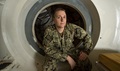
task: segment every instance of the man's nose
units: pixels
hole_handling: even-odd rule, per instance
[[[63,17],[61,17],[61,22],[63,22]]]

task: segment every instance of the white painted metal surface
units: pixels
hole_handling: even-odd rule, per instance
[[[96,62],[98,59],[99,54],[102,53],[120,52],[120,0],[113,0],[115,1],[111,0],[92,0],[92,1],[96,7],[98,11],[100,17],[101,25],[100,36],[96,46],[95,47],[94,51],[90,54],[90,57],[93,64],[93,71],[97,71],[95,60]]]
[[[98,40],[98,44],[96,45],[96,49],[108,49],[120,51],[120,43],[119,45],[120,41],[120,7],[119,3],[120,5],[120,0],[113,0],[115,1],[106,0],[102,1],[104,0],[99,1],[97,0],[92,0],[97,9],[99,13],[101,22],[101,26],[100,39]]]

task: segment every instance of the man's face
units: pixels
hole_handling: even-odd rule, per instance
[[[56,26],[56,27],[60,28],[64,28],[66,24],[66,15],[65,11],[59,10],[60,11],[56,11],[54,17],[54,22]]]

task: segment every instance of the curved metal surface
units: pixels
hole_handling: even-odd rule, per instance
[[[34,31],[36,23],[35,21],[41,16],[39,16],[42,12],[42,11],[46,10],[45,11],[48,9],[50,13],[51,5],[53,8],[55,4],[56,5],[55,7],[60,4],[62,4],[60,5],[68,10],[67,12],[70,12],[70,9],[67,9],[71,7],[74,8],[71,10],[77,10],[80,15],[81,13],[81,18],[83,19],[79,19],[85,21],[81,23],[84,23],[85,27],[85,29],[92,37],[94,43],[94,47],[96,45],[98,37],[99,37],[100,23],[98,14],[95,7],[94,6],[91,2],[92,1],[88,1],[86,2],[81,0],[80,2],[80,0],[76,1],[70,0],[72,1],[55,1],[53,2],[52,0],[50,1],[36,2],[32,8],[30,10],[27,15],[25,23],[25,31],[26,37],[30,45],[36,50],[43,55],[44,55],[44,52],[39,48],[42,48],[41,42],[42,43],[41,41],[40,46],[38,46],[36,37],[35,36],[33,33],[35,33]],[[41,36],[44,34],[42,33],[44,30],[44,26],[41,26],[42,31],[40,31],[38,32],[42,34],[40,35],[38,36]],[[92,16],[92,14],[96,15],[96,17]],[[82,24],[78,22],[77,24],[79,25]],[[89,4],[92,7],[90,8],[89,9]],[[40,28],[40,24],[41,24],[40,22],[38,27]],[[47,24],[48,26],[50,22],[51,25],[51,21]],[[68,14],[68,19],[69,17],[69,16],[72,17]],[[95,31],[93,30],[97,30],[97,32]],[[92,12],[93,10],[94,12],[94,13]],[[77,16],[76,17],[77,19]]]

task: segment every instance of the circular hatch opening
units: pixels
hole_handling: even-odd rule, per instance
[[[98,13],[95,7],[91,1],[87,2],[83,0],[83,1],[78,0],[80,1],[76,2],[78,1],[66,1],[68,2],[63,1],[57,2],[59,1],[47,1],[39,2],[39,1],[33,5],[33,6],[28,13],[27,16],[25,23],[25,34],[29,44],[39,53],[43,55],[44,55],[44,51],[41,49],[43,48],[42,43],[44,32],[44,31],[48,25],[49,25],[53,24],[52,19],[52,11],[57,7],[61,7],[65,9],[66,10],[67,18],[67,22],[73,23],[81,27],[91,35],[94,45],[93,43],[93,47],[95,46],[98,40],[100,31],[100,21]],[[78,40],[75,39],[75,44],[76,42],[75,46],[77,44]]]

